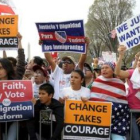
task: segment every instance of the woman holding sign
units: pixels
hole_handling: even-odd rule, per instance
[[[93,83],[91,90],[91,100],[95,101],[108,102],[112,102],[112,115],[111,134],[111,139],[114,140],[126,140],[126,137],[125,137],[129,129],[129,112],[128,103],[126,97],[125,87],[123,82],[120,79],[116,78],[115,79],[114,70],[115,66],[114,63],[109,62],[105,62],[101,68],[101,76],[98,77]]]
[[[124,55],[126,48],[125,46],[121,46],[118,48],[119,56],[118,61],[116,66],[116,70],[115,71],[118,76],[122,78],[128,78],[128,84],[129,86],[127,99],[129,104],[129,106],[131,109],[135,109],[140,110],[140,57],[136,55],[135,58],[136,59],[135,62],[137,62],[136,68],[134,69],[129,70],[125,71],[124,71],[120,69],[121,65],[122,59]],[[132,120],[132,139],[130,140],[139,140],[140,138],[140,127],[137,125],[140,123],[139,119],[140,115],[140,113],[133,113]]]
[[[75,100],[81,100],[85,102],[86,100],[87,102],[90,97],[90,91],[89,89],[82,86],[83,84],[85,87],[84,75],[82,71],[80,70],[73,70],[71,74],[70,81],[71,86],[63,89],[62,90],[61,94],[60,92],[60,97],[59,99],[61,103],[65,103],[63,102],[68,99]]]

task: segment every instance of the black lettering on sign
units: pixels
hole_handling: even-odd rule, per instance
[[[79,103],[81,104],[75,103],[71,103],[69,106],[70,109],[73,110],[79,110],[83,111],[81,110],[91,111],[98,112],[107,113],[107,106],[105,105],[97,105],[85,104]]]
[[[9,35],[10,33],[10,29],[8,28],[0,28],[0,35]]]
[[[15,19],[13,18],[7,18],[3,17],[3,19],[1,16],[0,20],[0,24],[14,24],[15,23]]]

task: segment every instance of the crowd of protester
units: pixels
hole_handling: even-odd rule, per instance
[[[29,134],[31,140],[37,140],[38,138],[37,134],[39,134],[39,111],[50,108],[52,110],[56,120],[53,124],[53,134],[50,138],[49,128],[44,125],[42,131],[42,137],[47,140],[61,140],[62,136],[62,132],[64,124],[64,112],[65,100],[71,99],[72,100],[80,100],[84,102],[91,101],[112,102],[112,113],[111,136],[111,140],[126,140],[126,136],[130,134],[130,109],[140,109],[140,91],[139,93],[140,85],[140,59],[137,54],[136,61],[135,60],[136,66],[130,69],[127,69],[121,66],[121,62],[126,49],[125,46],[119,46],[118,50],[119,56],[117,63],[107,62],[99,64],[97,57],[93,59],[93,65],[86,63],[86,59],[89,42],[89,40],[85,37],[86,47],[86,53],[81,55],[78,62],[71,56],[65,56],[58,61],[54,60],[50,53],[44,53],[45,58],[49,65],[50,66],[46,66],[43,59],[39,56],[34,56],[26,65],[24,51],[22,47],[21,42],[22,36],[18,34],[19,43],[18,52],[18,58],[8,57],[4,50],[3,56],[0,60],[0,80],[32,80],[34,98],[32,100],[34,107],[35,116],[29,120],[21,121],[17,127],[16,122],[8,122],[8,129],[7,140],[16,140],[17,136],[17,133],[19,133],[19,140],[27,140]],[[140,121],[140,113],[133,113],[132,120],[132,140],[140,140],[140,131],[139,127]],[[5,140],[5,123],[0,123],[0,134],[1,140]],[[41,40],[39,43],[41,44]],[[18,130],[19,132],[15,131]]]

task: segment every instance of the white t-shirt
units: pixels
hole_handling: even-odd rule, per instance
[[[69,87],[70,85],[70,80],[71,74],[64,74],[63,70],[57,65],[54,71],[51,76],[52,76],[53,81],[54,85],[55,93],[54,92],[54,97],[52,97],[56,99],[59,100],[59,96],[62,89],[66,87]]]
[[[82,85],[80,90],[74,90],[70,87],[64,88],[60,94],[60,96],[59,97],[63,99],[64,97],[68,97],[68,99],[75,100],[81,100],[81,97],[86,97],[84,98],[90,99],[90,89],[89,89],[85,87],[82,87]]]
[[[33,90],[34,98],[38,99],[39,97],[39,87],[47,82],[43,82],[42,84],[38,84],[38,86],[34,81],[33,86]]]

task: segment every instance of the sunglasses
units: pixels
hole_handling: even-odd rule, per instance
[[[61,61],[63,65],[64,64],[72,64],[72,62],[68,60],[64,61]]]

